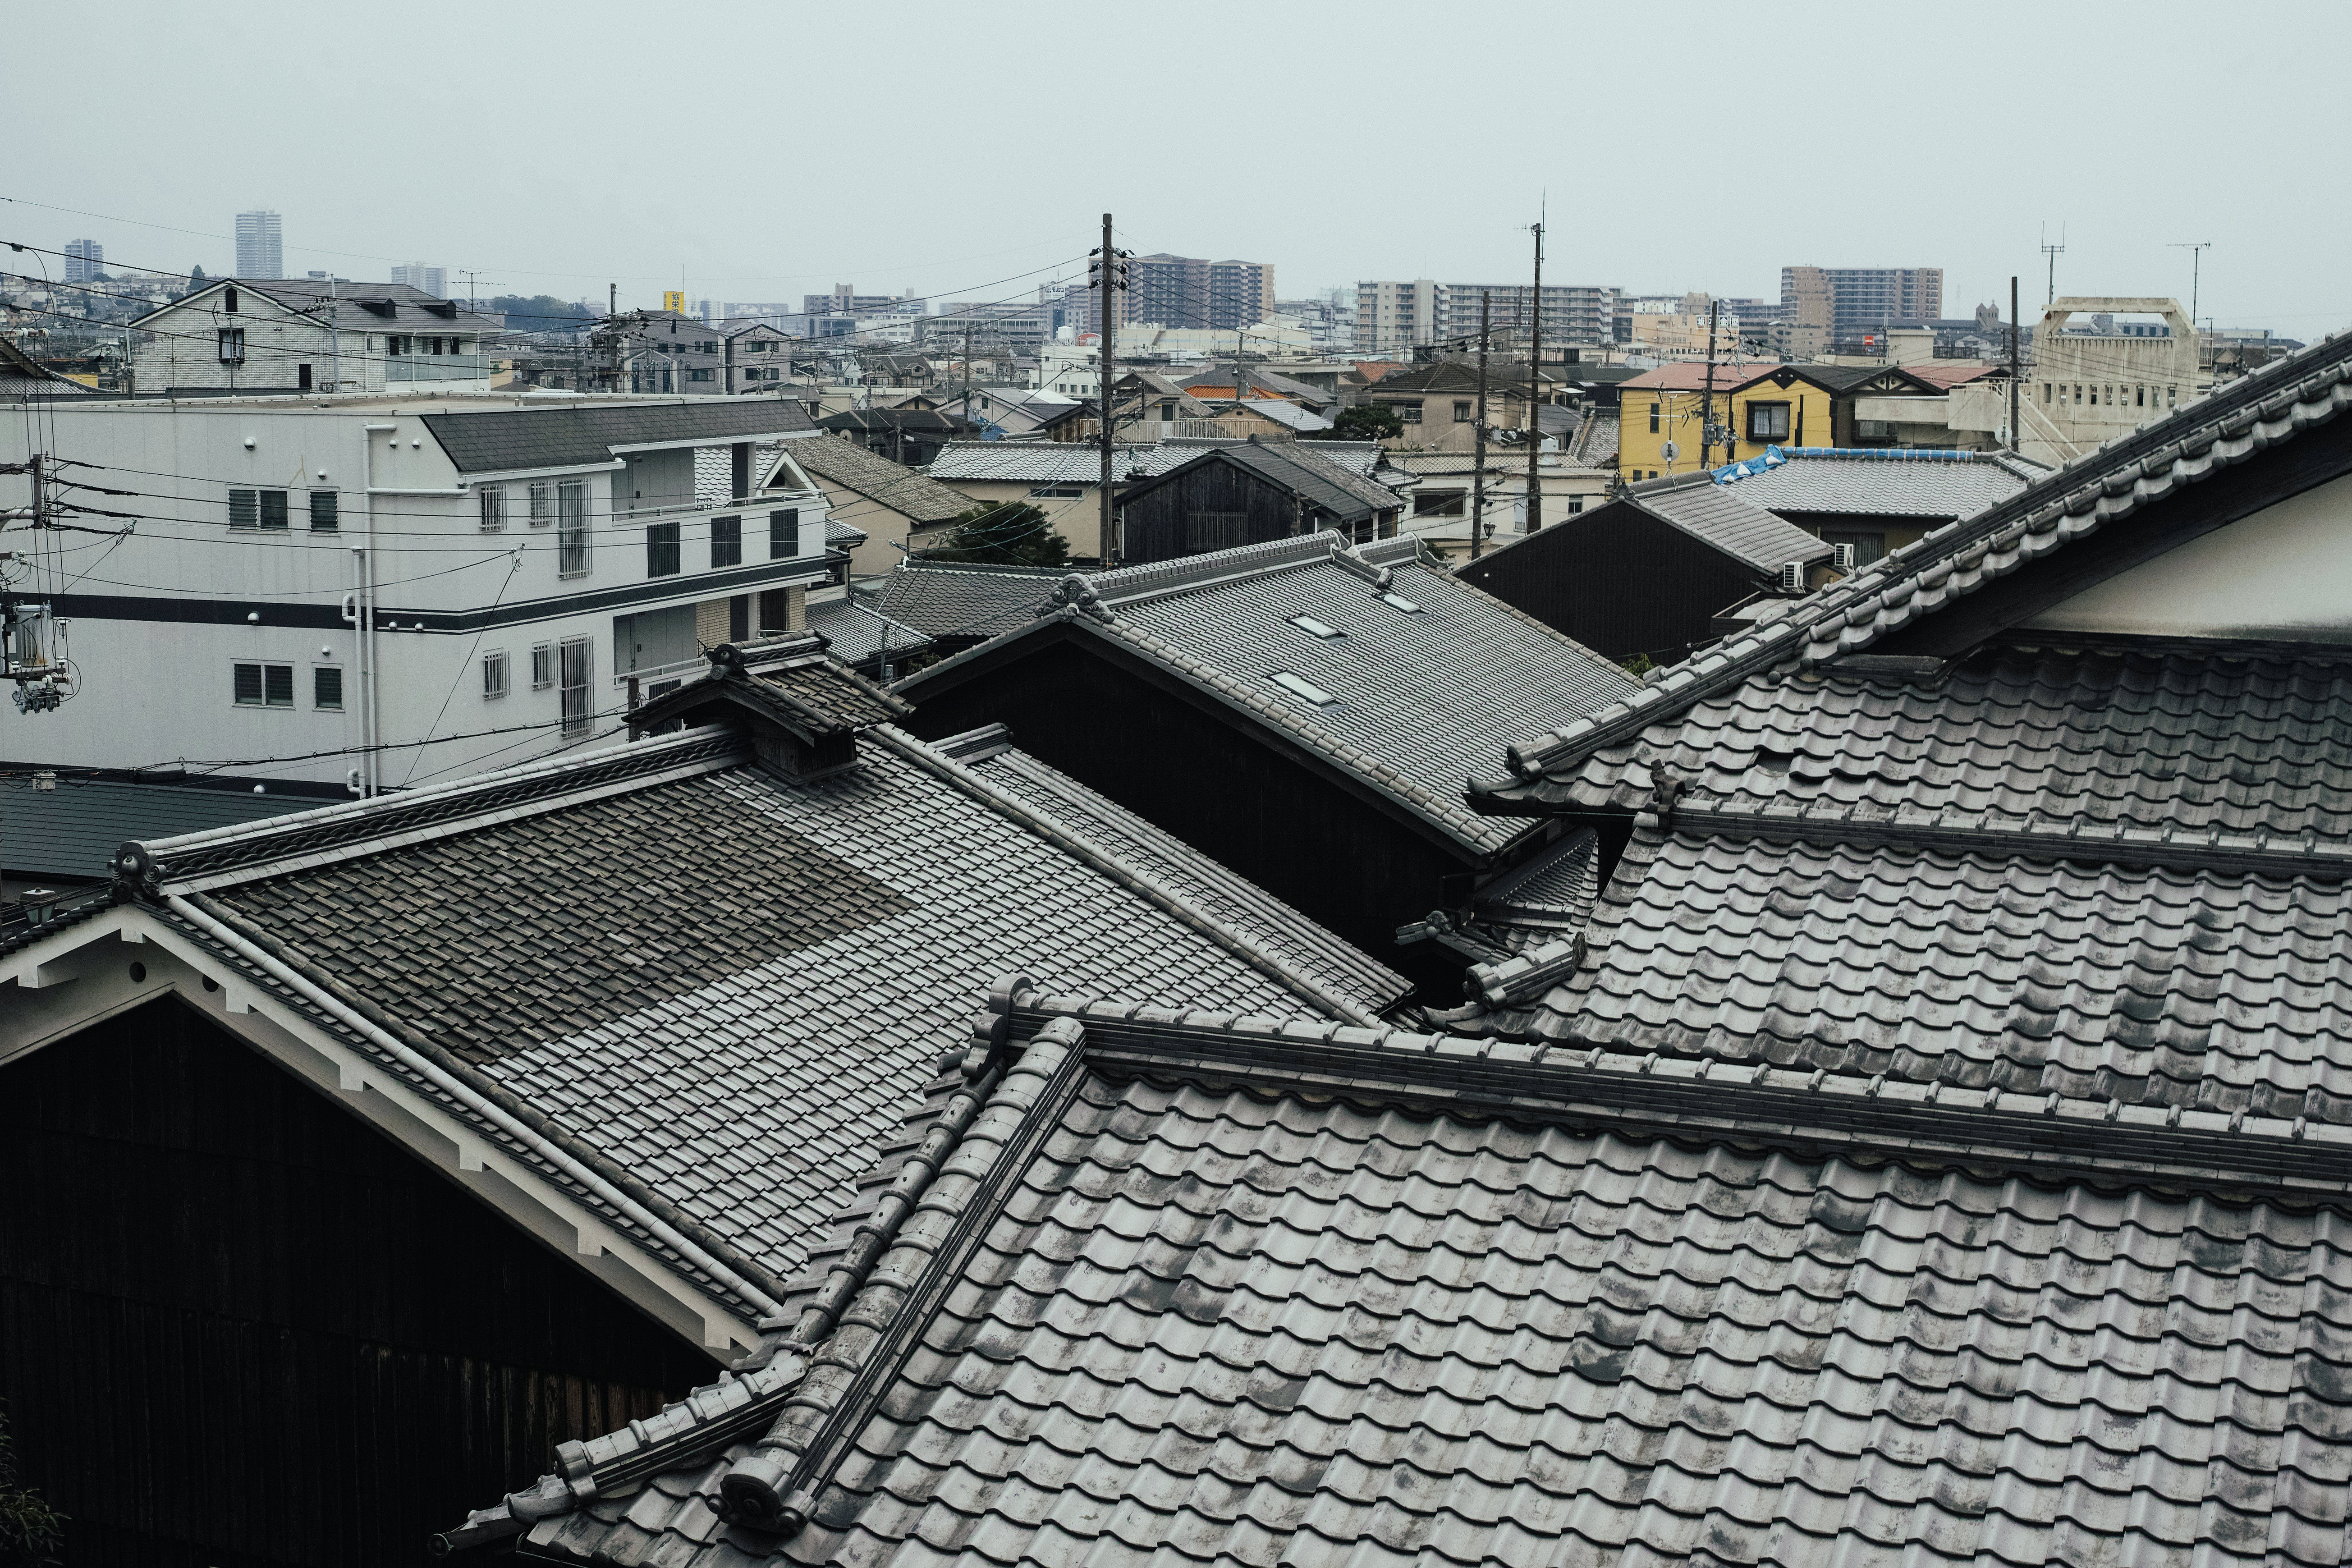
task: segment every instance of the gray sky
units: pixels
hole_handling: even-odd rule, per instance
[[[2189,295],[2190,257],[2168,242],[2205,240],[2201,315],[2308,338],[2352,321],[2346,209],[2332,189],[2336,82],[2352,21],[2344,4],[2139,4],[1675,5],[1220,3],[1103,8],[1039,4],[489,4],[420,9],[255,3],[223,8],[121,0],[101,9],[33,7],[16,24],[58,112],[14,116],[0,196],[0,237],[47,246],[97,237],[110,263],[226,269],[235,212],[267,205],[283,214],[288,268],[381,279],[400,258],[477,270],[479,289],[653,303],[665,287],[733,301],[793,300],[838,282],[955,298],[1006,298],[1085,257],[1108,206],[1128,248],[1272,261],[1283,295],[1366,278],[1524,279],[1529,225],[1548,190],[1550,279],[1776,298],[1781,265],[1941,265],[1948,315],[2000,297],[2019,273],[2029,315],[2044,292],[2040,226],[2067,228],[2060,292]]]

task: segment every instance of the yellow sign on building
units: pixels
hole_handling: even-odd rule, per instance
[[[664,291],[662,298],[662,309],[667,311],[684,314],[686,307],[686,296],[683,290]]]

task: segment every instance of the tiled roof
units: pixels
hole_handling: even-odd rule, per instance
[[[992,784],[1163,884],[1180,889],[1200,909],[1237,930],[1247,931],[1258,944],[1352,999],[1368,1013],[1381,1014],[1408,997],[1412,983],[1195,849],[1066,775],[1018,750],[1003,725],[992,726],[938,742],[940,750],[967,762]]]
[[[1636,394],[1654,391],[1704,391],[1710,385],[1710,367],[1704,362],[1676,362],[1664,363],[1619,384],[1622,392]],[[1736,365],[1721,362],[1711,367],[1712,387],[1718,394],[1729,393],[1784,368],[1779,363],[1748,363]],[[1785,368],[1809,374],[1830,367],[1792,365]]]
[[[1950,520],[1969,517],[2016,494],[2049,470],[2003,453],[1834,453],[1790,448],[1783,464],[1724,483],[1750,503],[1777,512],[1803,511],[1879,513]]]
[[[1614,463],[1618,455],[1621,428],[1620,416],[1613,412],[1596,411],[1587,420],[1577,438],[1572,455],[1579,460],[1593,467],[1605,467]]]
[[[2326,1565],[2342,1560],[2352,1458],[2352,1243],[2342,1213],[2283,1194],[2277,1174],[2223,1196],[2131,1184],[2134,1150],[2168,1170],[2236,1141],[2246,1158],[2292,1160],[2284,1123],[2190,1110],[2174,1125],[2136,1108],[2114,1123],[2074,1103],[2008,1114],[1735,1066],[1710,1081],[1637,1057],[1340,1030],[1321,1043],[1243,1020],[1151,1017],[1013,991],[1006,1013],[1029,1043],[1003,1065],[983,1048],[939,1082],[794,1297],[796,1318],[725,1382],[630,1430],[567,1449],[562,1472],[456,1533],[455,1544],[529,1531],[525,1552],[556,1561],[709,1568],[796,1563],[889,1568],[943,1563],[1708,1563],[2239,1562]],[[2328,1128],[2305,1158],[2344,1170],[2352,1134]]]
[[[835,433],[793,442],[788,456],[821,481],[830,481],[918,523],[945,521],[971,510],[975,502],[929,475],[912,470]]]
[[[1688,476],[1633,486],[1630,495],[1633,503],[1673,527],[1691,534],[1758,572],[1772,574],[1786,562],[1811,563],[1831,557],[1832,546],[1754,502],[1748,497],[1706,480],[1703,476]]]
[[[810,420],[800,404],[789,398],[747,397],[693,397],[672,403],[505,409],[425,415],[422,421],[461,474],[603,464],[612,460],[614,446],[704,439],[716,443],[810,429]]]
[[[753,763],[741,736],[712,728],[476,781],[449,792],[422,791],[148,848],[163,864],[162,889],[279,953],[492,1100],[518,1105],[753,1280],[787,1278],[802,1259],[811,1216],[838,1204],[903,1106],[919,1095],[942,1044],[939,1023],[1009,970],[1184,1005],[1356,1020],[1370,1016],[1227,923],[921,742],[885,727],[865,731],[856,765],[811,782],[788,783]],[[609,1222],[734,1310],[742,1300],[620,1212]],[[378,1068],[463,1115],[475,1114],[406,1063],[324,1017]]]
[[[1194,464],[1229,462],[1286,491],[1302,497],[1310,504],[1340,522],[1360,522],[1400,506],[1396,492],[1314,452],[1312,443],[1249,441],[1216,447],[1194,455]],[[1187,464],[1159,476],[1159,482],[1168,482],[1194,465]],[[1147,483],[1128,493],[1129,499],[1150,488]]]
[[[915,627],[931,637],[984,638],[1027,625],[1042,608],[1065,573],[1059,569],[1022,567],[973,563],[907,560],[898,563],[877,595],[876,607],[898,622]]]
[[[1079,442],[950,441],[943,445],[925,472],[942,481],[1024,481],[1033,483],[1097,484],[1100,479],[1100,447]],[[1158,474],[1199,454],[1161,444],[1114,447],[1114,478],[1121,480],[1132,474]]]
[[[1865,650],[1879,637],[1963,598],[2032,562],[2284,443],[2352,405],[2352,341],[2337,339],[2284,358],[2066,466],[1970,518],[1941,527],[1800,602],[1790,613],[1730,637],[1679,666],[1654,673],[1640,692],[1550,732],[1528,736],[1504,755],[1513,778],[1475,787],[1482,799],[1502,804],[1542,776],[1572,774],[1595,752],[1630,739],[1706,698],[1775,670],[1804,669]]]
[[[869,608],[845,599],[809,605],[807,611],[808,627],[826,637],[831,655],[845,663],[862,669],[882,654],[886,626],[887,629],[888,650],[895,660],[931,647],[931,639],[914,627],[880,616]]]
[[[1517,837],[1520,826],[1477,816],[1461,801],[1463,760],[1490,753],[1540,713],[1567,714],[1622,697],[1636,685],[1612,663],[1420,558],[1417,541],[1392,541],[1349,553],[1339,534],[1320,533],[1066,581],[1049,615],[1014,637],[1059,623],[1114,639],[1358,775],[1463,843],[1484,851]],[[909,679],[911,694],[1001,645],[984,645]],[[1323,704],[1273,681],[1274,673],[1288,673],[1334,700]],[[1293,624],[1297,616],[1318,622],[1343,635],[1329,638]]]

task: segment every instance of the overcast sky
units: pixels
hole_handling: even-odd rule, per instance
[[[2189,241],[2206,240],[2200,315],[2307,338],[2352,322],[2335,80],[2352,35],[2352,5],[2274,4],[1782,5],[1168,4],[1113,7],[1034,4],[488,4],[425,8],[120,1],[101,8],[33,6],[14,23],[22,58],[51,62],[17,86],[47,107],[10,117],[0,237],[47,247],[96,237],[110,265],[226,270],[236,212],[264,205],[283,214],[287,268],[381,280],[403,258],[476,271],[478,289],[653,304],[666,287],[730,301],[789,300],[847,281],[866,291],[999,300],[1082,263],[1107,207],[1129,249],[1272,261],[1284,296],[1376,277],[1500,282],[1526,277],[1529,226],[1549,199],[1548,278],[1628,289],[1776,297],[1783,264],[1942,266],[1948,316],[2021,285],[2030,314],[2045,292],[2042,226],[2065,237],[2059,292],[2189,297]]]

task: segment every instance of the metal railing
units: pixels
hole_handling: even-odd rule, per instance
[[[478,354],[455,354],[429,355],[386,355],[384,363],[386,382],[424,382],[480,379],[488,374],[485,356]]]

